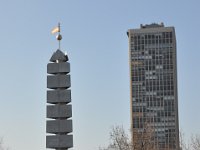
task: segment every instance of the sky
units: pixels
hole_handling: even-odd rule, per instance
[[[45,150],[46,127],[46,66],[53,52],[57,50],[58,46],[55,36],[50,34],[52,27],[53,29],[60,21],[63,39],[61,43],[61,50],[68,53],[71,66],[71,86],[72,93],[74,150],[98,150],[98,146],[106,146],[109,142],[109,131],[113,125],[123,125],[128,134],[130,126],[130,99],[129,76],[128,47],[128,39],[126,33],[128,29],[139,28],[141,24],[159,23],[164,22],[165,26],[174,26],[176,31],[177,45],[178,81],[179,109],[179,122],[180,128],[185,133],[186,139],[192,134],[200,133],[200,121],[199,112],[200,100],[199,96],[200,88],[200,70],[199,64],[200,46],[199,41],[200,29],[200,21],[199,17],[200,11],[200,0],[185,0],[179,1],[169,0],[165,1],[157,0],[84,0],[34,0],[30,1],[24,0],[1,0],[0,3],[0,68],[1,72],[0,79],[0,137],[3,137],[4,144],[12,150]]]

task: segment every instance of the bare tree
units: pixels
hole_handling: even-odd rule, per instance
[[[181,129],[179,132],[179,138],[180,142],[179,140],[180,144],[180,150],[190,150],[190,148],[188,144],[186,144],[185,139],[184,133]]]
[[[180,141],[180,149],[183,150],[200,150],[200,134],[196,134],[191,136],[190,140],[187,142],[185,140],[183,131],[182,130],[178,132],[181,134],[179,135],[180,139],[179,137]]]
[[[154,130],[151,126],[145,125],[143,129],[135,129],[132,131],[131,131],[133,134],[132,140],[130,140],[130,138],[126,133],[123,127],[124,126],[116,126],[112,127],[112,129],[110,133],[110,144],[105,148],[99,148],[99,150],[159,150],[154,146],[158,143],[155,142],[157,141],[155,135]],[[180,133],[180,150],[200,150],[200,134],[192,135],[189,141],[190,142],[185,142],[184,134],[182,130],[178,133]],[[166,146],[166,150],[170,150],[170,148]]]
[[[101,148],[98,150],[131,150],[131,146],[130,142],[129,137],[125,132],[123,126],[114,126],[116,127],[112,127],[112,129],[110,133],[110,143],[108,147],[106,148]]]
[[[196,134],[197,135],[193,135],[191,138],[191,146],[193,150],[200,150],[200,135]]]
[[[3,138],[0,138],[0,150],[7,150],[9,149],[5,147],[3,143]]]
[[[149,126],[146,124],[144,128],[139,130],[138,129],[134,129],[133,132],[132,147],[133,150],[156,150],[155,143],[155,138],[154,131],[151,126]]]
[[[124,129],[123,126],[114,126],[111,131],[110,134],[110,143],[108,147],[106,148],[99,148],[99,150],[156,150],[152,141],[154,137],[153,135],[153,131],[150,127],[146,127],[143,131],[135,130],[133,131],[134,135],[133,138],[135,139],[130,140],[130,137],[126,134]]]

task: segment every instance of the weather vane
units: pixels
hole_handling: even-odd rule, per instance
[[[61,29],[60,31],[60,23],[58,23],[58,26],[52,29],[51,33],[53,34],[58,33],[58,35],[56,37],[57,41],[58,39],[59,45],[59,50],[60,48],[60,42],[62,39],[62,37],[60,33]]]

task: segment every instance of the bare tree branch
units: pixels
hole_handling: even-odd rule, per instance
[[[156,138],[154,130],[151,126],[148,126],[148,124],[146,124],[143,129],[135,129],[131,131],[133,134],[133,138],[131,141],[130,138],[126,133],[123,127],[124,126],[113,126],[110,133],[110,144],[105,148],[99,148],[99,150],[159,150],[155,147],[156,143]],[[182,130],[178,133],[180,133],[180,150],[200,150],[200,134],[193,135],[188,143],[185,142],[184,135],[183,131]],[[169,146],[165,148],[168,150],[170,150]]]
[[[196,134],[197,135],[193,135],[191,138],[191,146],[193,149],[194,150],[200,150],[200,135]]]
[[[0,138],[0,150],[9,150],[9,148],[5,147],[3,143],[3,138]]]
[[[186,144],[185,140],[185,136],[182,130],[180,130],[179,133],[179,141],[180,139],[179,143],[180,141],[180,146],[181,150],[190,150],[190,148],[188,144]]]
[[[110,143],[107,148],[99,148],[99,150],[156,150],[152,141],[154,140],[154,134],[153,130],[149,127],[147,127],[141,132],[137,131],[139,130],[134,130],[134,137],[133,141],[135,142],[132,142],[127,134],[126,134],[124,129],[123,126],[114,126],[111,131],[110,134]]]

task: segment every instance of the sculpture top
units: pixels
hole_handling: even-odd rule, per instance
[[[57,41],[58,39],[59,45],[59,50],[60,48],[60,42],[62,39],[62,35],[60,34],[61,30],[60,27],[60,23],[58,23],[58,26],[52,29],[51,33],[53,34],[58,33],[58,35],[56,37]]]
[[[67,55],[65,55],[62,51],[58,49],[57,51],[53,53],[52,57],[50,59],[51,62],[65,62],[69,60]]]

